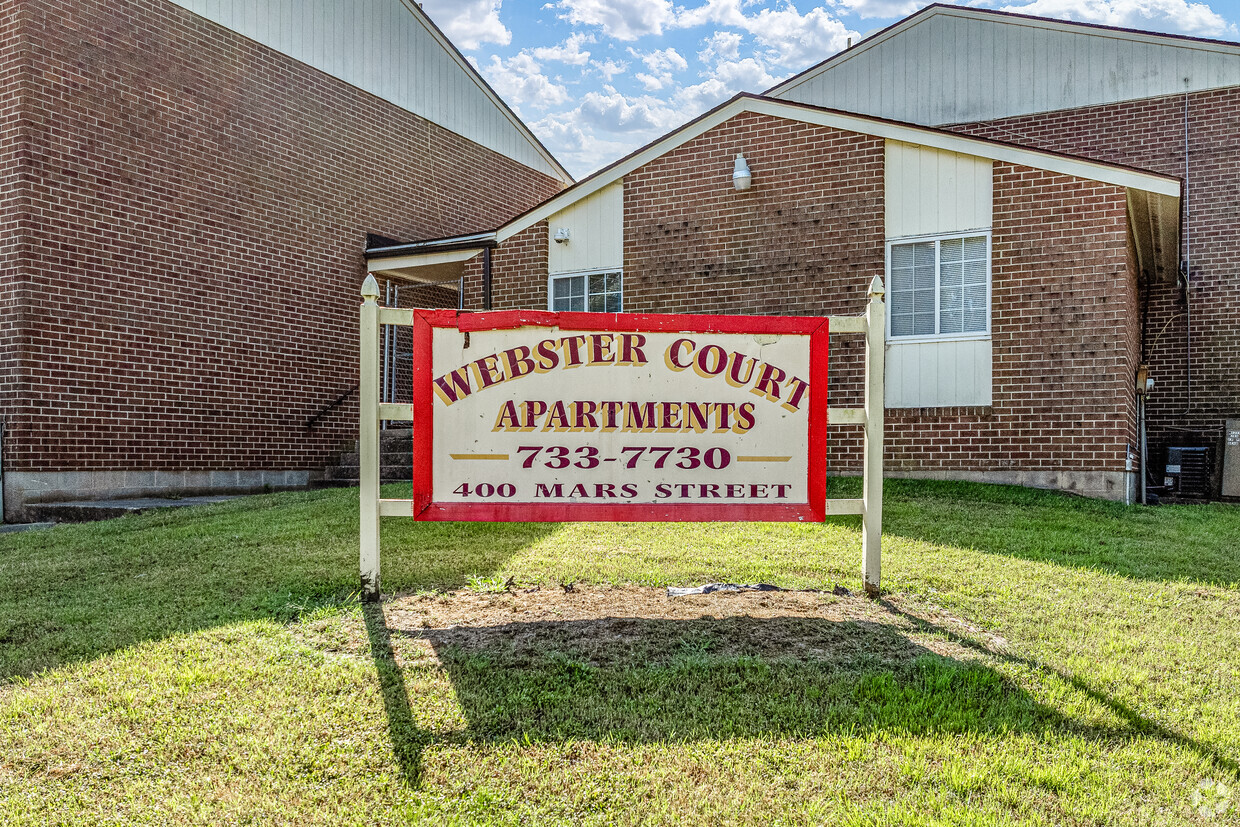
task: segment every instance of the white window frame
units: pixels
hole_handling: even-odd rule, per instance
[[[910,236],[886,239],[885,248],[885,277],[888,290],[886,305],[887,341],[891,343],[926,343],[956,341],[983,341],[991,339],[993,310],[992,295],[992,265],[993,257],[991,228],[941,234]],[[936,331],[940,324],[941,262],[941,241],[948,240],[975,238],[980,236],[986,239],[986,328],[984,332],[979,331],[966,333],[906,335],[897,336],[892,334],[891,314],[893,303],[890,292],[891,280],[891,255],[893,246],[935,241],[935,305],[934,314]]]
[[[554,282],[558,279],[574,277],[585,277],[586,291],[585,296],[587,309],[589,304],[589,277],[593,275],[606,274],[615,274],[620,276],[621,281],[620,300],[621,310],[615,312],[623,312],[624,304],[624,272],[622,267],[606,267],[580,271],[552,273],[547,276],[547,307],[549,311],[554,311]],[[574,312],[590,312],[586,311],[571,311]]]

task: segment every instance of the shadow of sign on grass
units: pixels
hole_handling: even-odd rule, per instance
[[[1217,749],[1167,729],[1084,682],[1028,658],[996,651],[884,602],[869,620],[796,616],[675,619],[623,617],[448,626],[431,629],[401,622],[389,627],[383,608],[370,604],[364,609],[369,643],[380,681],[394,755],[408,784],[420,785],[422,751],[441,736],[417,729],[400,663],[402,651],[429,646],[450,680],[468,727],[445,738],[451,741],[532,743],[571,740],[633,743],[892,732],[904,735],[1026,733],[1081,736],[1111,743],[1137,737],[1152,737],[1210,760],[1221,770],[1235,777],[1237,764]],[[1046,706],[990,665],[997,658],[1051,673],[1116,713],[1115,725],[1091,725]]]
[[[543,742],[574,739],[614,742],[682,741],[890,730],[905,733],[1002,733],[1067,727],[1067,722],[982,661],[970,649],[942,640],[916,642],[899,623],[800,617],[705,617],[692,620],[612,617],[584,620],[523,622],[441,628],[388,627],[382,608],[365,608],[367,629],[384,699],[394,753],[408,782],[419,783],[421,750],[436,737],[416,728],[397,653],[429,644],[449,679],[469,726],[452,740]]]

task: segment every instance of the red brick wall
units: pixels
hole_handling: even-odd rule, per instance
[[[25,15],[23,5],[15,0],[4,0],[0,5],[0,410],[11,410],[21,359],[21,260],[24,249],[22,223],[26,203],[23,183],[25,178],[21,164],[23,156],[26,124],[21,117],[21,102],[31,80],[28,62],[24,58],[24,45],[19,34]]]
[[[542,221],[507,239],[500,247],[492,249],[492,309],[522,308],[547,309],[548,251],[549,238],[547,222]],[[474,309],[483,308],[483,289],[482,285],[483,257],[480,255],[466,263],[464,279],[465,306]]]
[[[357,428],[355,399],[309,431],[305,419],[356,382],[356,318],[365,234],[370,231],[397,238],[437,237],[495,225],[559,190],[559,183],[370,95],[162,0],[31,0],[22,4],[21,55],[14,67],[11,15],[0,30],[1,79],[23,72],[32,78],[22,106],[20,199],[6,198],[5,227],[19,226],[21,346],[6,402],[6,468],[21,470],[315,468]],[[14,302],[5,295],[6,331]],[[12,139],[6,131],[0,149],[9,153]],[[12,253],[0,278],[11,279]],[[14,176],[5,166],[5,196]]]
[[[889,412],[890,470],[965,469],[983,471],[1124,471],[1127,447],[1135,444],[1135,413],[1131,382],[1139,350],[1139,323],[1129,249],[1125,191],[1121,188],[1039,170],[995,163],[992,250],[992,332],[993,366],[992,407],[980,409],[901,410]],[[927,455],[925,444],[939,445],[939,450]]]
[[[624,305],[630,312],[713,313],[777,315],[861,315],[864,311],[869,282],[884,271],[883,181],[885,144],[884,139],[746,112],[635,171],[624,178]],[[832,406],[861,405],[864,343],[860,336],[832,336],[829,395]],[[829,443],[828,467],[835,472],[860,461],[860,427],[836,428]],[[744,154],[754,179],[750,190],[735,192],[731,179],[735,154]]]
[[[1162,450],[1167,444],[1217,445],[1224,419],[1240,415],[1240,279],[1236,276],[1240,253],[1240,86],[1231,88],[1009,118],[986,123],[954,126],[960,131],[1132,165],[1175,176],[1185,175],[1185,116],[1188,124],[1188,233],[1182,232],[1182,242],[1191,234],[1192,286],[1191,308],[1179,286],[1167,283],[1149,284],[1146,329],[1147,357],[1156,386],[1149,403],[1151,463],[1161,471]],[[1192,403],[1188,395],[1187,325],[1190,309],[1192,322]]]
[[[1131,273],[1125,192],[1120,188],[1042,171],[994,165],[993,288],[994,405],[986,408],[944,408],[888,411],[888,462],[894,471],[1123,471],[1127,445],[1135,440],[1131,380],[1139,345],[1135,279]],[[883,185],[884,143],[881,139],[754,114],[745,113],[624,177],[624,306],[629,312],[710,312],[802,315],[857,315],[864,310],[866,286],[884,267]],[[830,404],[859,406],[863,340],[856,336],[833,336]],[[509,295],[526,306],[546,307],[546,229],[517,270],[495,266],[495,283],[517,280]],[[829,451],[831,471],[859,470],[859,428],[833,428]],[[734,153],[744,152],[755,179],[751,190],[739,194],[730,186]]]

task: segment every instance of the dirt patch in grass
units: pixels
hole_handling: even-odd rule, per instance
[[[812,591],[743,592],[669,597],[665,589],[634,586],[575,587],[568,591],[561,588],[516,588],[502,592],[459,591],[386,597],[382,607],[392,651],[398,663],[436,657],[451,650],[484,653],[511,667],[543,661],[549,652],[557,652],[597,667],[665,662],[697,653],[717,657],[751,657],[770,662],[786,661],[881,664],[905,663],[929,652],[960,660],[977,659],[979,651],[956,642],[945,630],[949,624],[941,613],[925,619],[897,601],[877,603],[859,596]],[[349,629],[325,621],[307,623],[304,631],[319,647],[363,653],[368,646],[364,628],[350,624]]]

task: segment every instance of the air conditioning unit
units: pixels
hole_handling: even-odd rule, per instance
[[[1168,447],[1164,483],[1167,493],[1176,496],[1188,498],[1208,498],[1210,491],[1210,449],[1203,447]]]

